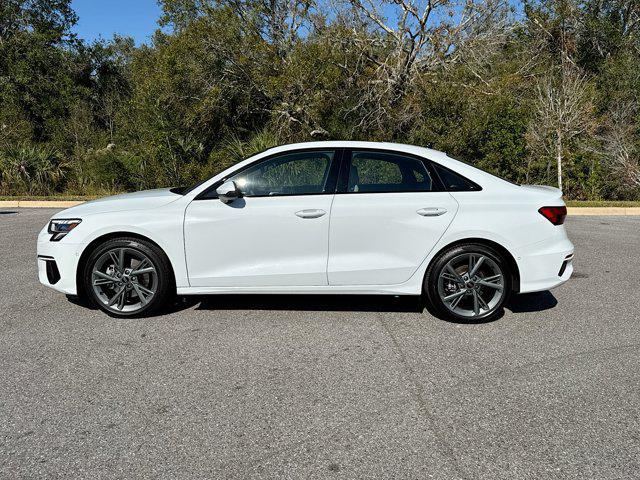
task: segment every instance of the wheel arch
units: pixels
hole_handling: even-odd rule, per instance
[[[520,292],[520,273],[518,265],[514,257],[509,250],[498,242],[484,238],[478,237],[469,237],[471,238],[458,239],[440,248],[434,256],[431,259],[425,271],[425,277],[428,273],[432,265],[444,251],[459,245],[472,243],[486,246],[495,250],[503,256],[507,263],[511,277],[512,283],[512,291],[516,293]]]
[[[144,235],[127,231],[118,231],[114,232],[110,232],[99,236],[94,239],[85,247],[80,256],[76,270],[76,286],[78,296],[83,297],[85,294],[83,283],[83,274],[88,258],[98,245],[111,239],[123,237],[135,238],[149,242],[155,246],[166,256],[170,267],[171,279],[174,289],[176,284],[174,267],[170,258],[162,247],[156,242],[150,238]]]

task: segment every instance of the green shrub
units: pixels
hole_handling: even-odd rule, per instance
[[[73,165],[74,176],[72,184],[73,190],[84,193],[105,194],[138,189],[144,175],[144,164],[140,157],[127,151],[121,150],[114,147],[97,150],[90,150],[79,156],[74,160]]]
[[[55,148],[44,145],[31,145],[22,143],[0,152],[0,191],[5,195],[27,194],[32,195],[47,195],[64,190],[66,181],[69,171],[69,165]]]
[[[244,140],[235,135],[226,138],[210,155],[206,168],[201,172],[202,178],[210,177],[233,165],[258,153],[278,145],[282,143],[279,136],[270,131],[264,130]]]

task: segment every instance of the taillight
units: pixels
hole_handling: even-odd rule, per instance
[[[563,224],[567,214],[566,206],[544,206],[546,207],[541,207],[538,211],[545,217],[554,225],[561,225]]]

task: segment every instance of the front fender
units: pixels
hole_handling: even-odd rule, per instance
[[[184,218],[183,209],[165,208],[146,211],[116,212],[93,214],[82,219],[82,223],[61,242],[78,243],[78,248],[75,255],[80,259],[102,238],[131,234],[145,238],[157,244],[167,256],[174,272],[177,287],[184,287],[189,286],[184,255],[184,247],[183,224]]]

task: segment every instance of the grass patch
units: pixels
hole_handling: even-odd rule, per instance
[[[53,195],[51,196],[0,196],[0,201],[86,201],[95,199],[101,196],[89,196],[67,195]]]
[[[588,201],[570,200],[566,201],[567,206],[572,207],[640,207],[640,201],[610,201],[606,200],[598,201]]]

